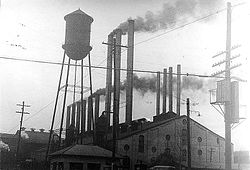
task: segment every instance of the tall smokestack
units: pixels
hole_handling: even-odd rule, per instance
[[[72,109],[71,122],[71,126],[72,124],[75,128],[75,114],[76,106],[74,102],[72,105]]]
[[[95,125],[97,123],[97,119],[99,118],[99,111],[100,99],[100,95],[95,95]],[[97,126],[95,126],[95,127],[96,127]]]
[[[80,115],[81,109],[80,111],[81,106],[81,102],[76,102],[77,109],[76,120],[76,130],[78,135],[80,132]]]
[[[162,111],[164,113],[166,113],[166,105],[167,91],[167,69],[164,69],[163,74],[163,85],[162,89],[163,93],[162,98],[163,96]]]
[[[92,102],[93,104],[92,100],[92,96],[91,96],[89,97],[88,98],[88,110],[87,125],[87,131],[91,131],[92,124],[93,118],[93,112],[91,111],[93,111],[92,107],[93,109]]]
[[[112,45],[108,45],[107,54],[107,67],[108,69],[106,71],[106,84],[105,101],[105,113],[107,117],[107,126],[110,126],[110,119],[111,97],[112,80],[112,51],[113,47]],[[113,44],[113,39],[114,35],[113,32],[108,35],[108,44]]]
[[[179,63],[177,66],[177,104],[176,111],[177,115],[181,116],[180,115],[180,106],[181,92],[181,66]]]
[[[84,103],[82,105],[83,109],[82,107],[83,111],[80,113],[82,113],[81,118],[81,133],[84,133],[85,132],[86,118],[86,100],[81,101]]]
[[[134,20],[128,20],[128,40],[127,61],[127,77],[126,94],[126,123],[129,124],[132,122],[132,118],[133,96],[133,67],[134,49]]]
[[[168,85],[169,89],[168,87],[169,93],[169,112],[173,112],[173,89],[172,91],[173,87],[173,83],[172,78],[173,76],[172,75],[173,71],[172,67],[169,67],[169,87]]]
[[[67,106],[67,110],[66,123],[66,129],[69,129],[70,123],[70,116],[71,106]]]
[[[160,72],[157,72],[157,76],[156,87],[156,115],[157,117],[160,113]]]
[[[114,107],[113,111],[114,111],[116,116],[116,120],[117,126],[119,123],[119,114],[120,96],[120,77],[121,59],[121,47],[122,31],[121,29],[117,29],[115,30],[116,40],[116,46],[117,44],[115,51],[115,62],[114,66],[115,68],[114,74],[116,75],[116,79],[113,81],[116,81],[116,86],[114,87],[116,91],[116,93],[114,95]]]

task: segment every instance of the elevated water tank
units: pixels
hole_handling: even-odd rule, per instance
[[[65,16],[64,18],[66,22],[66,27],[65,44],[62,46],[66,53],[68,57],[74,60],[80,60],[86,57],[91,50],[92,48],[90,45],[90,39],[91,23],[93,22],[93,18],[88,15],[79,9]]]

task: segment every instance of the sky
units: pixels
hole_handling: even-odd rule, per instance
[[[101,43],[106,42],[108,34],[130,18],[139,20],[141,17],[151,27],[139,27],[135,35],[135,47],[134,68],[141,70],[163,71],[164,68],[173,67],[175,73],[177,64],[181,64],[183,73],[210,75],[216,71],[223,70],[224,66],[213,68],[212,64],[223,59],[223,55],[214,59],[212,56],[225,49],[226,43],[226,12],[224,11],[198,22],[193,23],[183,27],[180,26],[210,14],[226,8],[226,1],[208,0],[202,1],[194,0],[190,1],[143,0],[106,0],[104,4],[103,0],[28,0],[24,1],[12,0],[2,0],[0,12],[0,57],[9,57],[21,59],[38,60],[56,62],[61,62],[63,55],[63,47],[65,36],[65,15],[80,8],[84,12],[91,16],[94,20],[91,26],[91,59],[92,65],[106,66],[107,47]],[[54,65],[8,60],[0,58],[0,132],[13,133],[19,128],[20,114],[15,113],[21,109],[16,104],[23,102],[32,106],[25,110],[31,114],[24,116],[24,127],[49,130],[50,126],[58,83],[60,71],[60,65]],[[210,104],[208,90],[216,87],[216,81],[205,78],[196,80],[203,83],[201,88],[190,88],[183,90],[182,99],[189,97],[192,103],[192,118],[220,135],[224,137],[224,119]],[[250,5],[246,3],[233,8],[232,19],[232,45],[243,45],[232,52],[233,55],[240,54],[240,58],[235,60],[232,64],[242,63],[242,66],[233,70],[232,75],[249,81],[248,45],[249,29]],[[143,94],[139,91],[134,91],[134,119],[144,117],[151,120],[155,113],[155,93],[148,91]],[[250,149],[249,142],[250,137],[246,131],[250,127],[248,118],[232,130],[232,140],[236,150]],[[249,90],[248,83],[240,82],[240,116],[246,118],[249,113],[247,97]],[[93,90],[105,87],[105,70],[99,69],[93,69]],[[62,108],[62,91],[59,98],[59,105],[54,128],[59,128],[60,112]],[[126,68],[126,50],[122,54],[122,68]],[[89,86],[87,69],[85,69],[84,85]],[[153,74],[137,73],[138,77],[153,77]],[[121,105],[121,121],[124,121],[124,104]],[[70,83],[73,84],[74,74],[73,67],[70,73]],[[67,104],[73,103],[72,93],[69,93]],[[181,107],[181,115],[187,114],[184,103]],[[232,0],[232,5],[239,4],[242,0]],[[125,34],[121,43],[126,45],[127,41]],[[121,81],[125,80],[125,73],[121,72]],[[124,91],[121,95],[121,103],[125,100]],[[160,21],[167,24],[159,25]],[[201,116],[197,116],[198,111]]]

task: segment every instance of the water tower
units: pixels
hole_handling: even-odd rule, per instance
[[[66,53],[69,58],[73,60],[81,60],[85,58],[88,55],[92,48],[89,44],[90,44],[90,39],[91,23],[93,22],[93,18],[88,15],[79,9],[65,16],[64,18],[66,22],[66,27],[65,44],[62,46]]]
[[[64,53],[62,62],[60,75],[54,108],[54,110],[51,124],[49,141],[46,156],[46,160],[50,152],[51,142],[54,123],[55,119],[55,115],[57,111],[58,100],[60,91],[64,91],[64,95],[62,107],[61,120],[59,136],[59,142],[61,142],[63,125],[64,119],[65,106],[67,102],[67,92],[73,92],[73,102],[69,103],[74,103],[77,98],[77,93],[79,93],[81,106],[77,106],[76,110],[81,110],[81,115],[83,115],[83,93],[89,90],[92,97],[91,67],[90,56],[90,51],[93,49],[90,45],[90,41],[91,23],[93,22],[93,18],[88,15],[79,9],[65,16],[64,18],[66,22],[66,26],[65,43],[62,47],[64,49]],[[87,88],[83,86],[83,67],[84,69],[83,61],[88,55],[89,65],[88,64],[89,69],[90,87]],[[74,75],[73,79],[74,81],[72,86],[69,82],[70,68],[74,67]],[[64,69],[65,64],[67,66],[66,79],[65,77],[66,82],[63,86],[62,84]],[[81,74],[77,74],[78,69],[76,67],[81,66],[80,73]],[[77,86],[77,80],[81,79],[80,80],[81,84]],[[67,55],[68,63],[64,63]],[[74,63],[70,63],[73,59]],[[77,79],[78,75],[81,78]],[[72,90],[68,88],[74,88]]]

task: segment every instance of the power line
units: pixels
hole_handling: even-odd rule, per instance
[[[61,63],[57,62],[46,61],[36,60],[26,59],[22,59],[11,57],[6,57],[0,56],[0,59],[5,59],[9,60],[22,61],[38,63],[47,64],[58,65],[62,65]],[[223,76],[213,76],[205,75],[190,73],[183,73],[179,75],[184,76],[197,77],[208,78],[226,78]],[[144,73],[151,73],[155,74],[159,71],[145,70],[134,69],[133,72]],[[96,69],[108,69],[107,67],[101,66],[92,66],[84,65],[82,66],[87,68],[90,67]],[[122,68],[121,68],[117,70],[125,71],[130,71],[130,70]],[[81,65],[69,64],[69,65],[72,66],[77,66],[81,67]],[[173,73],[173,75],[177,75],[177,73]],[[116,70],[118,69],[113,68],[111,69]],[[160,72],[160,74],[163,74],[163,72]],[[68,65],[67,63],[63,65]]]

